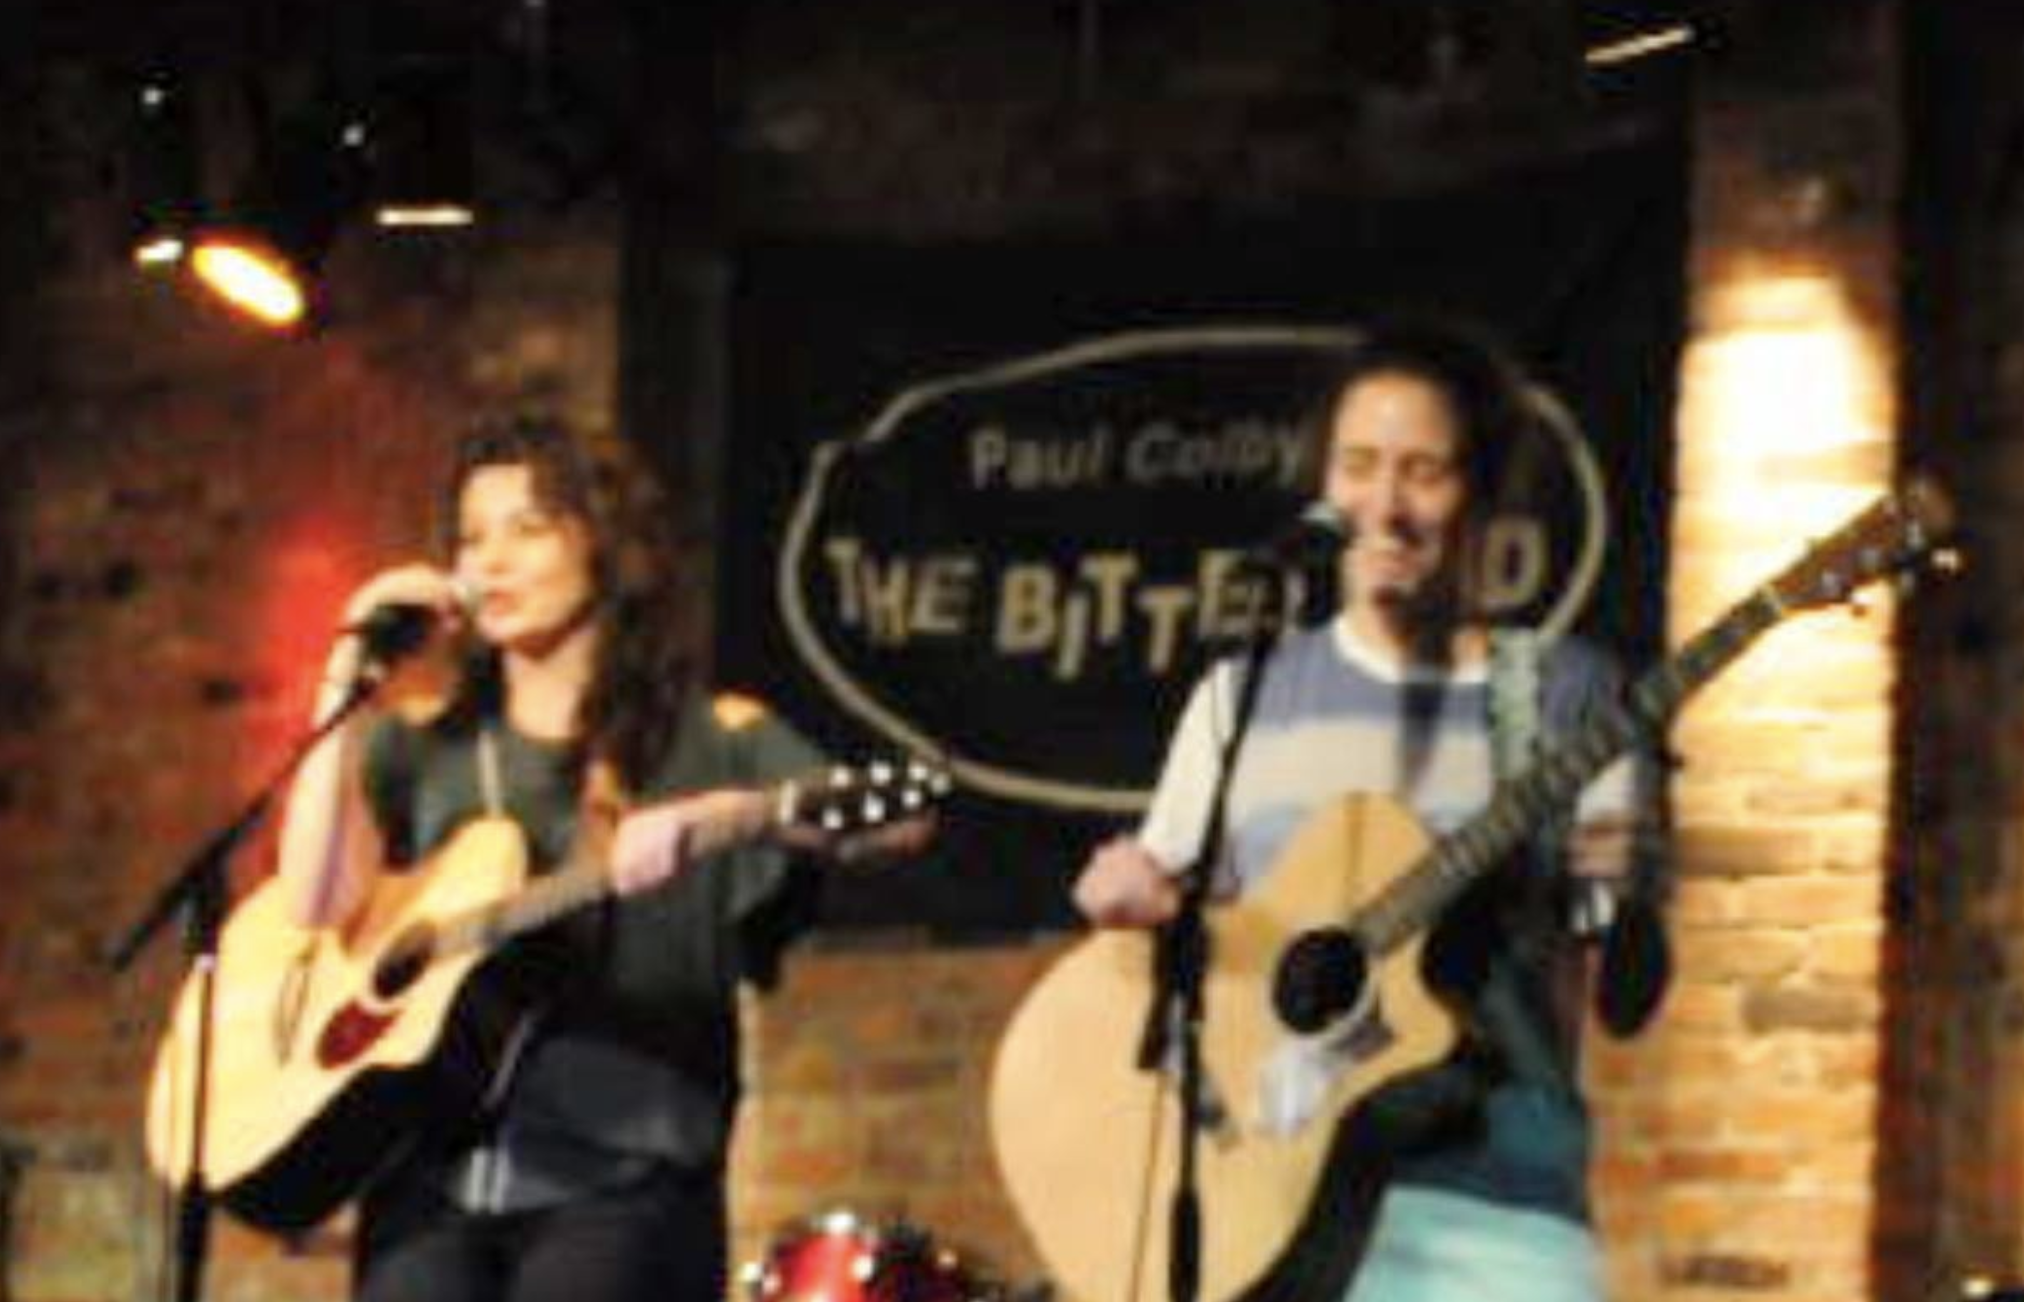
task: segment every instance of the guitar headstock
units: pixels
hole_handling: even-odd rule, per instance
[[[881,760],[858,766],[833,766],[783,785],[780,796],[780,822],[810,828],[838,837],[866,831],[926,814],[943,802],[954,788],[949,769],[914,756],[896,760]]]
[[[1865,509],[1765,586],[1765,591],[1782,609],[1801,609],[1835,604],[1848,600],[1861,588],[1883,577],[1913,574],[1949,563],[1950,555],[1942,546],[1954,523],[1954,510],[1946,493],[1930,479],[1919,475]]]

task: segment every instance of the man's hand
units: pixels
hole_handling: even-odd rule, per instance
[[[1117,837],[1099,847],[1083,869],[1073,888],[1075,906],[1094,926],[1109,928],[1148,928],[1165,923],[1177,913],[1181,897],[1176,881],[1164,866],[1131,837]]]
[[[1607,815],[1584,820],[1574,828],[1570,850],[1570,869],[1576,877],[1619,883],[1625,878],[1631,860],[1634,844],[1634,821],[1627,816]]]

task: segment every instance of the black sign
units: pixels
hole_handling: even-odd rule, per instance
[[[1188,688],[1209,659],[1239,639],[1273,594],[1237,574],[1235,558],[1292,518],[1313,495],[1302,455],[1327,373],[1360,322],[1394,309],[1453,312],[1499,328],[1542,383],[1537,427],[1514,454],[1487,548],[1485,581],[1504,616],[1563,629],[1578,624],[1636,659],[1659,642],[1670,418],[1681,303],[1683,173],[1675,150],[1646,148],[1488,187],[1274,228],[1108,243],[939,247],[769,245],[744,251],[734,296],[732,422],[718,616],[720,676],[765,697],[841,755],[911,747],[947,757],[965,786],[934,858],[916,868],[832,890],[830,923],[992,933],[1068,922],[1066,882],[1097,838],[1131,825]]]
[[[1050,808],[1128,813],[1141,807],[1161,755],[1159,729],[1118,724],[1123,713],[1173,718],[1192,671],[1300,599],[1244,559],[1313,495],[1311,396],[1354,332],[1311,328],[1223,326],[1120,334],[925,381],[896,395],[856,436],[816,448],[789,519],[775,580],[780,612],[800,669],[820,682],[835,704],[892,743],[945,757],[968,787],[1002,799]],[[1518,456],[1525,502],[1498,513],[1487,534],[1485,586],[1498,613],[1562,627],[1588,593],[1603,554],[1606,508],[1593,458],[1558,404],[1541,402],[1541,421]]]

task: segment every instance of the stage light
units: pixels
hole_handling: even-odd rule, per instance
[[[142,237],[135,242],[131,252],[132,259],[136,265],[144,269],[173,266],[182,261],[188,251],[188,241],[181,236],[165,233],[156,233]]]
[[[131,210],[129,255],[142,268],[168,268],[181,261],[202,211],[194,114],[189,87],[180,79],[165,72],[153,72],[143,77],[133,91],[128,122],[126,152]]]
[[[1576,9],[1577,37],[1581,44],[1583,64],[1591,71],[1622,68],[1656,56],[1685,50],[1709,38],[1694,19],[1694,7],[1683,0],[1581,0]]]
[[[1584,63],[1591,68],[1617,66],[1690,45],[1697,37],[1692,24],[1681,23],[1636,33],[1590,46],[1584,51]]]
[[[320,297],[318,278],[325,258],[347,216],[357,208],[364,190],[366,130],[356,118],[319,111],[286,125],[272,141],[248,191],[234,212],[207,226],[199,233],[188,259],[198,283],[232,309],[270,328],[297,328],[309,320]]]
[[[307,318],[310,298],[309,274],[254,233],[208,232],[190,254],[190,266],[198,281],[225,304],[263,324],[277,328],[294,328]]]
[[[365,146],[371,169],[370,198],[374,224],[389,229],[469,227],[476,219],[472,175],[472,134],[469,71],[459,59],[411,59],[383,73],[374,89]]]
[[[391,64],[325,68],[316,88],[293,88],[286,112],[273,112],[265,81],[252,80],[247,98],[251,158],[230,204],[207,207],[198,192],[198,162],[189,97],[179,79],[152,76],[138,88],[133,102],[130,149],[135,221],[131,254],[138,266],[187,269],[195,285],[227,307],[268,328],[298,328],[321,313],[323,263],[346,223],[364,216],[389,231],[469,227],[477,217],[473,193],[472,66],[463,56],[404,56]]]

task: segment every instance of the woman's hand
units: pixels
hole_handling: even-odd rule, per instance
[[[345,605],[344,622],[347,627],[359,625],[377,609],[384,606],[405,605],[430,608],[446,620],[461,621],[463,612],[462,585],[451,573],[428,563],[411,563],[382,570],[356,589]]]
[[[933,813],[917,815],[871,830],[840,834],[802,823],[776,826],[773,794],[759,790],[726,788],[699,793],[632,810],[619,818],[610,855],[610,876],[619,895],[634,894],[676,879],[697,863],[717,854],[767,838],[789,849],[853,863],[905,855],[923,850],[938,830]]]
[[[340,635],[332,650],[322,679],[326,693],[352,691],[362,674],[372,672],[384,674],[376,689],[384,702],[404,712],[426,712],[448,698],[455,669],[442,652],[452,638],[461,633],[467,623],[460,586],[450,573],[428,564],[415,563],[383,570],[358,588],[345,604]],[[435,617],[422,646],[391,664],[375,666],[368,663],[367,648],[359,629],[380,609],[397,605],[432,611]]]
[[[1120,836],[1098,847],[1074,884],[1073,899],[1078,910],[1095,926],[1107,928],[1148,928],[1168,922],[1178,911],[1180,900],[1179,886],[1164,866],[1131,837]]]
[[[711,856],[755,840],[765,832],[771,821],[770,801],[764,793],[745,789],[717,789],[641,807],[624,814],[616,827],[608,868],[614,888],[619,895],[633,895],[676,879],[695,864]]]

